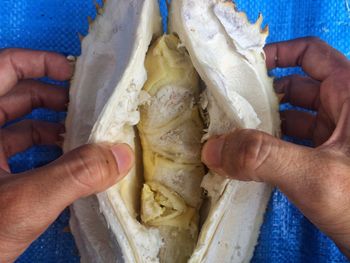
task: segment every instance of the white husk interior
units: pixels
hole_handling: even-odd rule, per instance
[[[134,148],[135,133],[133,127],[139,120],[139,114],[137,110],[139,102],[139,94],[146,79],[144,61],[147,50],[152,38],[161,35],[161,22],[157,0],[127,1],[109,0],[104,7],[104,13],[95,20],[88,35],[82,42],[82,55],[77,62],[75,75],[71,87],[71,98],[67,123],[67,133],[64,147],[65,152],[87,142],[89,136],[89,142],[126,142]],[[156,257],[161,245],[161,238],[156,230],[150,230],[140,224],[136,219],[137,213],[132,207],[131,203],[137,204],[139,196],[135,195],[135,190],[141,191],[142,181],[136,174],[136,168],[133,168],[123,181],[98,195],[100,210],[103,214],[110,229],[114,234],[123,252],[124,260],[128,262],[157,261]],[[111,243],[110,237],[104,235],[103,240],[89,233],[90,229],[96,227],[103,228],[102,219],[95,226],[91,224],[85,227],[80,239],[85,239],[94,246]],[[76,203],[72,208],[81,223],[79,227],[84,227],[85,221],[84,216],[89,216],[88,212],[78,214],[78,210],[83,204]],[[95,258],[91,258],[87,261],[94,262]],[[129,201],[124,203],[123,198]]]
[[[135,148],[135,135],[133,127],[140,120],[137,108],[142,96],[140,91],[146,79],[144,59],[152,37],[160,34],[160,20],[157,0],[137,0],[127,1],[109,0],[104,8],[105,12],[96,19],[82,45],[83,52],[77,63],[76,70],[71,90],[71,99],[67,121],[67,133],[64,149],[68,151],[88,141],[93,142],[126,142]],[[229,6],[214,0],[173,0],[172,13],[170,17],[172,31],[176,32],[188,50],[195,67],[207,86],[203,100],[210,117],[209,135],[227,132],[236,127],[245,128],[255,128],[277,135],[279,124],[277,110],[278,104],[271,87],[271,80],[267,76],[262,46],[265,42],[266,35],[260,33],[260,25],[253,27]],[[96,198],[92,197],[78,201],[72,207],[72,216],[71,225],[84,262],[113,262],[121,260],[119,248],[114,241],[116,237],[126,262],[157,262],[157,255],[162,242],[156,229],[147,229],[136,220],[137,212],[132,206],[136,206],[140,196],[134,191],[141,188],[142,181],[137,175],[136,166],[123,181],[97,196],[100,209],[104,217],[96,212]],[[270,192],[270,187],[264,184],[229,181],[209,173],[203,181],[202,186],[207,189],[213,205],[208,218],[203,226],[197,247],[192,257],[192,262],[248,262],[252,255]],[[235,28],[229,28],[232,22],[240,24],[240,34],[235,34]],[[234,39],[243,35],[244,39]],[[107,232],[106,225],[110,228]]]
[[[197,71],[206,85],[205,97],[203,103],[208,112],[210,122],[207,137],[228,132],[235,128],[252,128],[261,130],[274,135],[279,135],[278,102],[272,88],[272,81],[267,75],[263,50],[267,33],[261,32],[261,17],[255,25],[251,25],[244,14],[235,11],[233,4],[228,2],[211,0],[174,0],[172,4],[172,9],[170,15],[170,30],[178,34],[182,42],[186,47]],[[208,217],[202,228],[196,249],[190,261],[195,262],[247,262],[251,259],[258,235],[263,216],[271,191],[271,187],[265,184],[250,182],[229,181],[210,173],[203,180],[202,185],[208,192],[213,204]]]

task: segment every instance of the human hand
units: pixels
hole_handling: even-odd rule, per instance
[[[2,129],[0,139],[0,262],[13,262],[56,218],[62,210],[78,198],[102,191],[115,183],[125,175],[132,165],[133,159],[132,151],[128,146],[123,144],[111,145],[107,144],[93,145],[85,145],[65,155],[56,161],[45,167],[15,175],[10,174],[7,162],[8,157],[29,147],[34,144],[60,144],[61,139],[60,134],[64,132],[64,125],[29,120],[25,120]],[[66,58],[57,54],[46,52],[12,49],[0,52],[0,125],[30,112],[33,108],[44,107],[56,110],[64,110],[68,101],[68,95],[66,89],[28,79],[47,76],[57,80],[68,80],[72,74],[72,68]]]
[[[202,160],[211,169],[222,175],[239,180],[265,182],[275,185],[322,231],[332,238],[341,250],[350,258],[350,63],[346,57],[317,38],[304,38],[295,40],[267,45],[265,49],[268,68],[299,66],[307,73],[307,77],[293,75],[275,81],[275,88],[278,93],[284,93],[283,101],[312,110],[317,111],[317,115],[296,111],[287,111],[282,113],[282,130],[284,134],[301,138],[313,140],[317,148],[309,148],[284,142],[265,133],[252,130],[237,130],[229,134],[209,140],[205,145],[202,152]]]

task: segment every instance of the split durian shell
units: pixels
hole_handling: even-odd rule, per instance
[[[102,193],[76,201],[71,207],[71,228],[80,252],[82,262],[159,262],[158,254],[163,244],[158,230],[141,224],[139,218],[140,197],[143,184],[140,143],[136,135],[135,128],[140,119],[139,106],[145,99],[141,90],[148,77],[144,65],[146,53],[152,40],[161,35],[161,21],[157,0],[108,0],[102,8],[98,7],[98,15],[94,22],[90,24],[89,34],[82,40],[82,55],[78,58],[70,92],[70,102],[66,124],[67,128],[64,150],[68,151],[88,142],[127,142],[135,151],[136,165],[123,180]],[[272,81],[267,74],[263,49],[269,31],[261,29],[261,16],[255,24],[249,23],[245,14],[237,11],[234,5],[230,2],[216,0],[172,0],[169,18],[169,30],[177,34],[189,53],[192,63],[206,86],[205,90],[202,94],[201,105],[208,118],[208,126],[204,140],[210,136],[224,133],[236,128],[255,128],[279,136],[278,100],[272,90]],[[204,222],[201,228],[197,244],[189,262],[249,262],[253,254],[265,210],[271,191],[271,187],[262,183],[228,180],[209,172],[203,180],[201,185],[209,196],[204,205],[207,211]]]

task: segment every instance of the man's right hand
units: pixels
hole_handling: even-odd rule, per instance
[[[240,180],[266,182],[275,185],[283,191],[294,204],[321,230],[331,237],[346,255],[350,257],[350,63],[347,58],[321,40],[314,38],[305,38],[273,44],[266,46],[267,68],[300,66],[309,75],[305,77],[293,75],[275,81],[275,88],[278,93],[284,93],[283,101],[312,110],[317,111],[317,115],[293,110],[282,112],[282,130],[284,134],[304,139],[312,139],[318,148],[313,149],[284,142],[265,133],[252,130],[238,130],[220,137],[209,140],[204,147],[202,154],[202,159],[207,166],[219,174]]]

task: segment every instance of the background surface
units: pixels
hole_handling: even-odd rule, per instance
[[[76,32],[87,34],[87,16],[95,17],[93,0],[38,0],[34,1],[26,0],[0,0],[0,48],[16,47],[55,51],[65,54],[80,55],[80,43]],[[269,24],[270,30],[269,42],[284,40],[311,35],[320,37],[350,58],[350,0],[261,0],[237,0],[238,8],[245,11],[253,22],[260,12],[264,14],[265,22]],[[315,228],[294,206],[289,203],[285,196],[277,190],[272,195],[262,228],[258,245],[252,262],[347,262],[332,242]],[[46,262],[79,262],[79,257],[72,237],[67,228],[69,215],[66,210],[56,221],[22,256],[17,262]],[[11,158],[10,165],[13,172],[20,172],[41,166],[57,158],[61,153],[58,148],[41,146],[32,148]],[[66,114],[39,109],[32,112],[27,118],[39,119],[53,122],[62,121]],[[277,77],[294,72],[301,72],[296,69],[278,70],[273,72]],[[162,14],[166,17],[165,0],[161,0]]]

